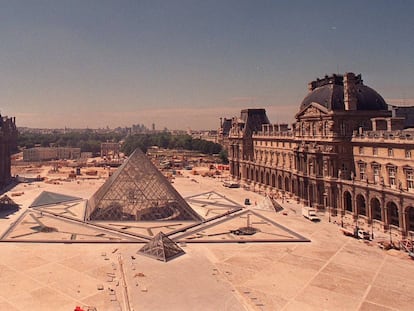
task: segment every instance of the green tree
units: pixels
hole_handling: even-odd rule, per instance
[[[220,158],[223,164],[227,164],[229,163],[228,156],[228,152],[224,149],[222,149],[219,154],[219,158]]]

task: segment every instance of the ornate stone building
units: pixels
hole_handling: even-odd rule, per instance
[[[17,145],[17,130],[14,117],[12,118],[5,117],[0,115],[0,189],[5,187],[11,180],[11,156],[12,150],[16,149]]]
[[[23,161],[30,162],[35,162],[55,160],[75,159],[79,159],[81,156],[81,148],[63,147],[35,147],[23,150]]]
[[[332,75],[309,83],[309,92],[302,102],[296,115],[296,122],[290,127],[286,124],[270,124],[264,109],[246,109],[241,112],[241,118],[233,118],[232,125],[229,135],[229,151],[230,171],[233,177],[253,186],[294,198],[304,204],[328,211],[331,216],[350,216],[355,220],[362,219],[385,230],[393,228],[404,236],[414,229],[414,144],[414,130],[404,129],[405,118],[395,116],[381,96],[373,89],[363,84],[361,75],[347,73],[343,75]]]

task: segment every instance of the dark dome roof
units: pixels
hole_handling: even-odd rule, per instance
[[[329,110],[345,110],[344,101],[344,92],[343,77],[336,75],[332,77],[325,77],[325,79],[311,82],[312,90],[304,99],[301,104],[300,111],[309,106],[313,101],[325,107]],[[355,85],[357,101],[357,110],[388,110],[388,106],[383,98],[376,91],[369,87],[362,84],[362,81],[358,75],[359,79]]]

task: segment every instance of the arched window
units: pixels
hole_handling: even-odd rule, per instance
[[[407,208],[407,227],[409,231],[414,231],[414,206],[413,208],[412,206]]]
[[[290,192],[290,182],[288,177],[285,177],[285,191]]]
[[[345,211],[353,212],[352,211],[352,198],[351,194],[347,191],[345,191],[344,194],[344,205]]]
[[[358,194],[356,198],[357,210],[357,214],[360,215],[366,216],[367,215],[366,211],[366,207],[365,198],[360,194]]]
[[[389,223],[390,225],[399,226],[399,214],[397,205],[393,202],[388,202],[387,207]]]
[[[371,203],[372,219],[383,221],[382,219],[382,215],[380,202],[377,198],[373,198],[371,199]]]

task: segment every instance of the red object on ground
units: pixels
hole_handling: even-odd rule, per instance
[[[74,310],[75,311],[85,311],[85,310],[78,306],[76,306]]]

